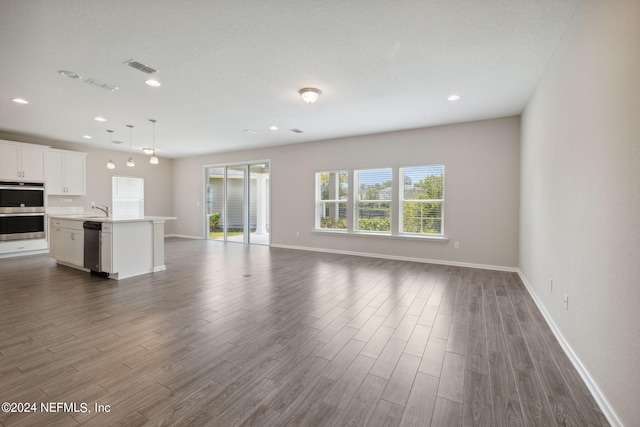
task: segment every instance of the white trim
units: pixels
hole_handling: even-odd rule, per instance
[[[454,266],[472,268],[491,270],[499,271],[516,272],[519,270],[515,267],[511,267],[490,265],[471,263],[453,261],[418,258],[371,253],[348,251],[320,248],[296,246],[291,245],[273,244],[272,242],[271,247],[287,249],[300,250],[347,255],[360,256],[374,258],[424,263]]]
[[[0,259],[17,257],[21,256],[25,256],[42,254],[49,253],[50,249],[40,249],[36,250],[32,250],[15,252],[1,253],[0,254]]]
[[[179,238],[194,239],[199,240],[203,240],[205,239],[201,236],[184,235],[178,234],[167,234],[163,237],[167,238],[172,237]]]
[[[610,424],[614,427],[618,426],[623,427],[623,424],[615,412],[613,408],[603,393],[598,386],[595,380],[583,364],[578,356],[573,350],[553,320],[551,316],[540,299],[539,299],[527,280],[522,271],[518,267],[517,272],[519,276],[551,330],[582,379]]]
[[[390,239],[412,240],[425,241],[430,241],[443,243],[449,241],[449,237],[438,235],[433,235],[423,234],[425,235],[407,233],[399,234],[390,234],[386,232],[378,232],[356,231],[350,232],[346,230],[336,229],[314,229],[310,232],[314,234],[323,235],[335,235],[367,237],[380,237]]]

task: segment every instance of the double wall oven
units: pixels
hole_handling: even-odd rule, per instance
[[[45,238],[45,186],[43,182],[24,182],[0,181],[0,241],[39,239]]]

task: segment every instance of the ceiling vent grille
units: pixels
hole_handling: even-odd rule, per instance
[[[131,60],[126,62],[129,66],[133,68],[143,72],[147,74],[153,74],[157,72],[158,71],[154,69],[139,62],[134,60]]]
[[[111,84],[99,81],[94,79],[89,78],[85,80],[85,83],[87,83],[91,85],[105,89],[112,92],[118,90],[119,88],[120,87]]]
[[[301,134],[299,133],[303,133],[303,131],[299,129],[295,128],[293,128],[289,130],[292,131],[290,132]]]

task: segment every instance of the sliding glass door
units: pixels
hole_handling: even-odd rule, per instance
[[[213,166],[206,168],[206,191],[205,200],[208,237],[213,240],[232,242],[251,243],[269,245],[269,162],[256,162],[256,163]]]

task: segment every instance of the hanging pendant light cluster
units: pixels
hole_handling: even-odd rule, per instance
[[[159,158],[155,154],[155,127],[156,119],[148,119],[152,124],[152,148],[146,148],[146,147],[142,149],[144,153],[151,156],[149,160],[150,164],[155,165],[159,164]],[[135,161],[133,157],[132,142],[132,131],[133,125],[128,124],[129,132],[130,145],[129,152],[130,156],[126,163],[127,167],[135,168]],[[112,145],[113,143],[112,138],[113,130],[106,130],[109,134],[109,149],[111,153],[110,159],[107,163],[107,168],[113,170],[116,166],[112,159],[113,155],[113,150]]]

